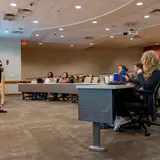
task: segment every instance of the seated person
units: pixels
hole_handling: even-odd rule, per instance
[[[135,75],[130,77],[132,78],[130,78],[127,76],[125,76],[125,79],[129,82],[133,83],[135,86],[133,86],[137,89],[140,89],[141,87],[140,83],[139,74],[143,74],[143,70],[142,72],[143,68],[143,67],[142,63],[138,63],[134,64],[133,70],[133,74],[131,75]]]
[[[69,83],[70,79],[69,81],[69,76],[67,72],[64,72],[59,81],[59,83]]]
[[[56,79],[54,78],[53,77],[53,73],[51,72],[50,71],[47,75],[47,77],[44,82],[44,84],[56,83]],[[42,99],[45,100],[47,100],[47,98],[50,93],[43,93]]]
[[[137,75],[139,82],[140,86],[145,90],[147,90],[154,91],[155,87],[156,87],[160,80],[160,61],[158,56],[155,51],[149,50],[151,51],[148,51],[144,52],[141,59],[143,67],[143,72],[145,73],[141,74],[140,73]],[[138,103],[143,103],[143,102],[140,96],[136,91],[133,87],[133,89],[126,90],[128,89],[123,90],[118,93],[117,94],[115,100],[115,107],[116,117],[117,115],[114,125],[115,123],[115,127],[114,129],[115,131],[119,129],[121,125],[131,122],[126,118],[128,116],[128,112],[127,108],[124,108],[123,105],[125,102]],[[138,71],[142,73],[142,70],[140,70]]]
[[[45,84],[56,83],[57,79],[56,81],[56,78],[53,78],[53,73],[51,72],[50,71],[47,75],[47,77],[44,82]]]
[[[80,79],[79,76],[75,75],[72,75],[70,78],[70,82],[68,83],[80,83]]]
[[[78,75],[74,75],[73,78],[74,76],[74,83],[80,83],[80,79]]]
[[[127,80],[126,81],[124,76],[127,76],[129,79],[128,71],[127,67],[123,65],[121,65],[118,67],[119,75],[118,81],[123,82],[127,82],[125,83],[129,82]]]
[[[67,72],[64,72],[62,76],[60,78],[58,83],[70,83],[70,81],[69,76]],[[66,94],[62,94],[64,95],[55,93],[53,94],[54,96],[55,97],[51,100],[55,101],[60,99],[59,98],[63,97],[63,98],[67,96]]]
[[[42,98],[43,93],[35,92],[33,93],[32,94],[32,100],[41,100]],[[38,78],[37,81],[37,85],[39,83],[43,83],[43,79],[42,78]]]

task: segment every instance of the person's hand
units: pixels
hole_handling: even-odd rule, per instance
[[[129,78],[126,74],[124,77],[126,80],[127,81],[129,81]]]
[[[139,74],[143,72],[142,69],[139,69],[137,72],[137,74]]]

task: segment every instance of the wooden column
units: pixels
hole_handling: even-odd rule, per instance
[[[1,105],[4,105],[5,101],[5,78],[3,74],[2,72],[2,74],[1,77],[2,75],[1,80],[0,86],[1,90]]]

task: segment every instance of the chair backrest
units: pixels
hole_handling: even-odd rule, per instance
[[[92,81],[92,77],[87,77],[84,79],[84,83],[91,83]]]
[[[37,81],[37,83],[43,83],[43,79],[42,78],[38,78]]]
[[[143,96],[145,103],[146,101],[147,105],[148,111],[153,121],[157,120],[157,106],[158,108],[157,103],[157,99],[156,101],[157,93],[158,91],[160,86],[160,82],[159,81],[155,88],[153,92],[150,92],[152,93],[146,96],[148,97],[144,98]]]
[[[157,106],[157,96],[159,95],[160,85],[160,80],[155,88],[153,95],[153,102],[155,106],[156,108]]]
[[[92,83],[96,83],[95,84],[99,82],[99,77],[93,77]]]
[[[32,79],[31,84],[37,84],[37,80],[33,80]]]
[[[153,121],[157,120],[157,109],[158,107],[157,102],[157,98],[156,100],[157,95],[160,85],[160,80],[157,85],[154,90],[154,91],[152,95],[152,101],[148,96],[148,102],[149,106],[148,107],[150,108],[148,108]],[[152,102],[152,106],[151,104]]]
[[[160,87],[157,92],[157,98],[160,99]]]
[[[105,76],[101,75],[100,74],[99,79],[101,84],[105,84]]]

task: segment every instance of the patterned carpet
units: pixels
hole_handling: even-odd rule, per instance
[[[20,99],[20,96],[7,96],[5,107],[9,113],[5,114],[0,113],[0,160],[160,160],[160,128],[156,127],[152,127],[150,130],[152,134],[148,139],[141,132],[133,131],[127,131],[123,133],[116,133],[111,129],[101,131],[102,146],[107,147],[107,152],[101,153],[96,153],[88,151],[88,146],[92,144],[92,123],[80,122],[77,119],[77,104],[73,104],[66,102],[52,102],[32,101],[26,100],[24,101]]]

